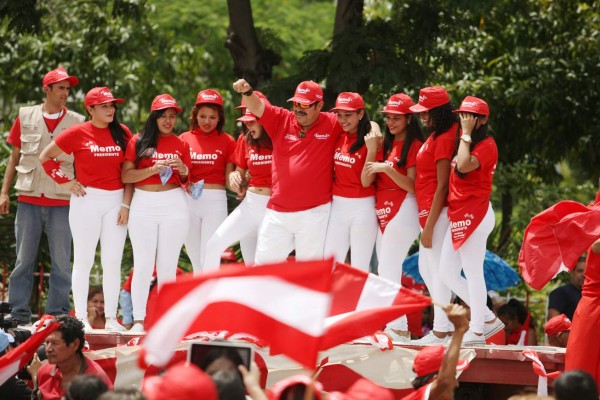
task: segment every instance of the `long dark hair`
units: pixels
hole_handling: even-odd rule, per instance
[[[436,138],[447,131],[452,127],[454,123],[457,123],[457,116],[452,112],[454,107],[451,102],[442,105],[429,110],[429,118],[431,121],[431,125],[428,129],[428,133],[432,133],[434,138]]]
[[[372,129],[369,117],[367,111],[363,108],[363,117],[359,120],[357,130],[357,139],[350,148],[349,151],[351,153],[355,153],[365,145],[365,137]],[[355,111],[358,113],[360,110]]]
[[[202,103],[195,106],[192,110],[190,114],[190,130],[194,130],[194,129],[198,128],[198,124],[197,117],[200,107],[207,107],[213,110],[217,111],[219,120],[217,124],[216,129],[219,135],[223,133],[223,127],[225,123],[225,117],[223,107],[215,104],[209,103]]]
[[[262,130],[261,134],[258,139],[254,139],[249,133],[248,135],[248,129],[244,123],[245,139],[250,146],[255,147],[259,150],[262,148],[264,148],[272,150],[273,148],[271,137],[267,133],[262,125],[260,125]]]
[[[413,140],[417,139],[422,142],[424,140],[422,129],[414,114],[402,114],[407,118],[412,115],[411,120],[407,126],[407,130],[399,161],[397,163],[397,167],[401,168],[406,165],[408,154],[412,144]],[[393,146],[394,136],[386,125],[386,129],[384,139],[384,157],[386,160]]]
[[[488,123],[484,124],[481,124],[480,127],[473,131],[471,137],[472,141],[469,146],[471,153],[475,147],[482,141],[489,136],[488,133]],[[460,143],[461,138],[457,135],[455,142],[455,150],[454,154],[452,158],[457,154]],[[460,178],[464,178],[468,173],[463,173],[459,171],[457,166],[455,166],[454,171]],[[474,114],[477,118],[482,119],[486,116],[478,114]]]
[[[157,119],[163,115],[168,109],[163,109],[161,110],[152,111],[147,119],[143,129],[141,131],[136,144],[136,158],[134,163],[136,164],[143,158],[148,158],[153,155],[157,147],[158,137],[160,132],[157,123]]]

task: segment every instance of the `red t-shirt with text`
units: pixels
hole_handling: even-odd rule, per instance
[[[232,161],[232,157],[235,151],[236,145],[236,141],[228,134],[224,132],[220,134],[215,130],[210,133],[206,133],[199,129],[185,132],[179,136],[181,139],[189,144],[190,151],[191,167],[190,178],[191,182],[196,182],[204,179],[204,184],[216,184],[225,185],[225,171],[227,163]]]
[[[180,158],[187,167],[190,168],[190,154],[189,145],[174,134],[167,136],[159,136],[156,148],[151,157],[141,158],[136,166],[137,170],[151,167],[158,161],[176,158]],[[135,164],[136,156],[136,144],[140,135],[138,132],[128,143],[125,159]],[[160,174],[157,173],[139,182],[135,183],[135,186],[161,184]],[[167,182],[180,185],[179,174],[175,170]]]
[[[333,173],[333,161],[337,140],[343,131],[337,120],[337,115],[333,113],[320,113],[317,120],[304,132],[291,111],[271,105],[265,105],[265,109],[260,122],[271,137],[273,142],[273,159],[272,192],[267,208],[282,212],[293,212],[307,210],[330,202],[332,197]]]
[[[334,157],[334,172],[333,195],[349,198],[363,198],[375,195],[375,188],[373,184],[368,187],[363,187],[361,180],[362,171],[366,160],[367,152],[367,148],[365,144],[354,153],[350,153],[350,149],[358,139],[357,133],[352,133],[344,132],[339,138],[336,145]]]
[[[263,147],[259,148],[255,146],[250,145],[245,138],[243,140],[239,140],[234,157],[234,162],[239,168],[249,171],[251,178],[247,185],[251,187],[266,187],[270,188],[272,183],[272,154],[273,150]]]
[[[477,158],[480,164],[478,168],[465,174],[462,178],[456,173],[456,160],[453,160],[449,183],[448,206],[448,215],[454,248],[459,248],[479,225],[488,211],[490,196],[492,192],[492,183],[498,157],[497,145],[492,137],[488,137],[476,145],[471,151],[471,155]]]
[[[75,167],[76,179],[85,186],[106,190],[117,190],[124,187],[121,178],[121,169],[125,156],[125,151],[113,140],[109,128],[97,128],[90,121],[68,128],[56,137],[55,142],[61,150],[68,154],[73,154]],[[125,125],[121,125],[125,131],[125,144],[131,139],[131,133]]]
[[[435,138],[431,135],[421,147],[417,155],[416,167],[415,192],[419,213],[419,218],[421,226],[423,228],[430,210],[438,183],[437,178],[437,161],[444,159],[451,160],[455,150],[458,124],[454,123],[450,129]],[[443,206],[447,206],[446,198]]]

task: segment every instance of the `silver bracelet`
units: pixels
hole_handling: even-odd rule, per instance
[[[125,203],[121,203],[121,207],[128,209],[130,209],[130,205],[129,205]]]

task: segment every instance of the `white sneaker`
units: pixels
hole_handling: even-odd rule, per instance
[[[131,333],[141,333],[145,332],[144,327],[141,323],[135,323],[129,331]]]
[[[504,330],[505,326],[502,322],[497,316],[492,322],[486,322],[484,325],[484,331],[483,333],[486,340],[490,338],[499,332],[503,330]]]
[[[464,335],[463,337],[461,346],[464,347],[468,347],[485,346],[485,339],[484,335],[477,335],[470,330],[468,330]]]
[[[440,338],[430,331],[428,334],[423,337],[419,339],[413,340],[411,340],[410,344],[415,345],[434,345],[445,344],[449,342],[451,337],[450,335],[445,336],[444,338]]]
[[[396,333],[393,329],[389,328],[386,327],[384,331],[391,339],[393,343],[401,343],[408,344],[411,342],[410,337],[410,332],[406,332],[406,334],[400,334]]]
[[[120,332],[127,331],[127,328],[126,328],[122,325],[114,318],[110,318],[106,320],[105,326],[105,330],[109,331]]]

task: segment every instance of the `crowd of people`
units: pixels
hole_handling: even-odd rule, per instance
[[[443,86],[422,87],[417,103],[405,93],[394,93],[380,111],[385,119],[384,133],[369,117],[363,98],[357,93],[340,92],[333,109],[325,112],[322,87],[311,80],[299,83],[287,109],[275,105],[243,79],[233,82],[233,90],[241,95],[240,118],[246,132],[236,140],[226,132],[223,96],[214,89],[200,90],[189,115],[189,130],[179,135],[174,130],[182,108],[169,93],[156,95],[144,126],[135,134],[117,119],[117,107],[126,100],[114,96],[108,87],[94,87],[84,97],[87,118],[65,108],[69,93],[80,81],[59,67],[43,76],[44,103],[21,108],[7,139],[12,148],[0,194],[0,214],[9,213],[9,190],[15,178],[18,201],[15,223],[17,261],[9,281],[9,301],[13,306],[9,320],[24,325],[32,323],[29,303],[33,282],[33,272],[42,231],[48,239],[52,264],[46,313],[57,316],[70,312],[69,294],[72,289],[75,317],[86,331],[99,328],[114,331],[143,332],[153,272],[158,286],[175,278],[179,256],[184,246],[196,274],[219,269],[221,252],[238,240],[246,266],[282,262],[293,252],[297,260],[332,258],[367,271],[375,248],[379,275],[400,284],[404,257],[419,236],[419,271],[435,304],[432,330],[424,337],[411,341],[406,315],[388,324],[385,331],[396,342],[424,345],[449,345],[447,354],[438,346],[434,358],[452,360],[427,373],[422,385],[429,394],[453,384],[459,346],[484,346],[488,338],[514,326],[514,343],[531,344],[529,316],[511,301],[495,313],[488,307],[483,265],[487,239],[496,222],[490,199],[499,150],[488,129],[490,110],[485,100],[468,95],[456,109]],[[131,300],[131,317],[125,322],[117,318],[121,280],[121,262],[127,233],[133,249],[134,269],[128,292]],[[573,312],[573,288],[551,295],[551,316]],[[470,321],[456,316],[441,306],[451,302],[453,292],[470,308]],[[101,248],[102,290],[88,286],[98,242]],[[77,353],[84,338],[77,338],[72,363],[62,374],[96,369]],[[39,390],[56,390],[56,368],[41,367],[37,377],[50,377],[48,383],[38,381]],[[228,216],[226,188],[236,193],[242,203]],[[572,281],[581,298],[582,275]],[[71,273],[71,239],[73,243],[73,264]]]

